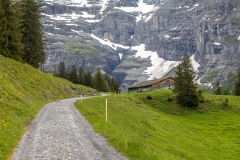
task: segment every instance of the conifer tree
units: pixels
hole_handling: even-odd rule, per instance
[[[190,61],[190,60],[189,56],[185,57],[184,56],[183,62],[177,67],[177,71],[175,73],[175,79],[174,90],[177,96],[176,97],[178,102],[183,106],[190,108],[194,108],[198,107],[199,99],[196,85],[194,82],[195,73],[192,65]]]
[[[66,72],[65,63],[62,61],[61,61],[58,66],[58,71],[57,76],[61,78],[65,78],[66,80],[67,76]]]
[[[75,65],[74,64],[71,68],[70,72],[69,73],[69,81],[71,81],[73,83],[77,84],[78,82],[78,80],[77,69]]]
[[[107,80],[104,80],[104,86],[102,91],[105,92],[109,92],[110,91],[109,87],[110,88]]]
[[[238,70],[237,76],[236,79],[237,77],[235,84],[235,94],[236,96],[240,96],[240,66]]]
[[[83,85],[85,80],[84,79],[84,74],[85,76],[83,67],[81,67],[80,66],[78,75],[79,83],[79,84]]]
[[[113,92],[120,93],[119,85],[117,80],[113,77],[111,79],[111,91]]]
[[[9,28],[8,43],[9,57],[15,59],[15,60],[19,60],[21,61],[23,56],[23,52],[24,46],[22,42],[22,19],[22,10],[20,1],[15,1],[15,2],[11,4],[11,11],[9,17]]]
[[[23,16],[23,37],[24,51],[23,60],[29,64],[36,68],[39,68],[39,65],[44,62],[45,57],[42,30],[41,17],[40,10],[37,1],[33,0],[22,0]]]
[[[8,15],[10,15],[10,0],[0,0],[0,54],[1,54],[6,57],[9,57],[8,43],[9,29],[9,22]]]
[[[108,91],[107,84],[106,80],[105,82],[104,79],[100,70],[101,69],[97,69],[97,74],[96,72],[94,80],[95,84],[95,88],[97,91],[101,91],[104,92]]]
[[[217,95],[221,95],[222,94],[222,90],[220,85],[220,81],[217,81],[216,86],[215,94]]]
[[[22,14],[21,6],[19,1],[1,0],[0,1],[0,54],[4,55],[5,57],[9,57],[17,60],[21,60],[22,59],[23,51],[23,45],[21,41],[22,40],[21,23],[21,18]]]
[[[89,71],[85,72],[84,76],[85,74],[84,79],[84,85],[92,88],[94,87],[93,84],[93,79],[90,71]]]

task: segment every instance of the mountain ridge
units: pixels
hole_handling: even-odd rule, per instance
[[[82,66],[94,72],[97,67],[115,76],[120,82],[124,88],[137,82],[154,78],[158,78],[172,71],[186,55],[191,56],[197,64],[198,82],[204,84],[212,86],[218,80],[222,80],[222,83],[228,82],[229,72],[233,73],[237,70],[240,51],[239,45],[240,35],[240,29],[238,21],[240,18],[239,0],[223,0],[219,1],[193,0],[133,0],[129,1],[123,0],[111,1],[113,0],[96,1],[92,0],[76,1],[58,1],[42,0],[41,2],[44,18],[43,18],[45,38],[47,42],[46,48],[47,58],[44,65],[47,72],[53,72],[62,59],[69,68],[71,65]],[[83,44],[96,50],[85,54],[80,48],[74,52],[69,50],[70,44],[82,45]]]

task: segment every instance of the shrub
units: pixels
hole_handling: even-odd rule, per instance
[[[202,94],[203,93],[200,89],[198,92],[199,97],[199,101],[200,103],[204,103],[204,98]]]
[[[227,97],[223,103],[223,106],[228,107],[229,105],[229,101]]]
[[[169,102],[173,101],[173,98],[172,97],[168,97],[167,101]]]
[[[152,100],[153,99],[151,95],[148,95],[147,98],[148,100]]]

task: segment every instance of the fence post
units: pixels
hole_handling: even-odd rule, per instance
[[[81,93],[81,102],[82,104],[83,95]]]
[[[108,112],[107,114],[108,105],[108,102],[106,97],[106,123],[108,119],[108,114],[107,116]]]

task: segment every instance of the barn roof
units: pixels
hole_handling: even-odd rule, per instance
[[[169,79],[174,79],[171,77],[163,77],[159,79],[150,80],[146,81],[142,81],[142,82],[136,84],[129,87],[127,88],[130,89],[142,87],[145,87],[150,86],[159,82]]]

